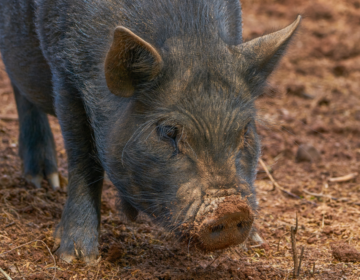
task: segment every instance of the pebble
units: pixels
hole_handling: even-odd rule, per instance
[[[309,244],[313,244],[317,242],[319,240],[315,237],[312,237],[308,239],[307,242]]]
[[[320,154],[316,148],[310,145],[306,144],[301,144],[303,145],[300,145],[296,154],[296,162],[316,162],[320,160],[321,158]]]

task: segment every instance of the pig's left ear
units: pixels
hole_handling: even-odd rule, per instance
[[[125,27],[117,27],[114,32],[114,37],[113,42],[107,54],[105,62],[105,76],[108,88],[114,94],[123,97],[131,97],[135,90],[136,86],[142,83],[147,83],[154,79],[161,71],[163,63],[161,56],[152,45],[145,41]]]
[[[241,71],[253,86],[263,83],[275,68],[280,60],[296,30],[299,26],[301,20],[301,16],[297,16],[299,17],[289,26],[279,31],[257,38],[242,44],[235,47],[236,51],[240,57],[241,64],[240,67]]]

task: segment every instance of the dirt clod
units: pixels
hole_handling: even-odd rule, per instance
[[[302,199],[292,198],[278,190],[271,191],[273,187],[267,176],[259,172],[255,183],[259,208],[254,222],[270,249],[265,251],[249,238],[244,247],[237,246],[220,252],[205,254],[177,241],[178,237],[162,228],[140,213],[136,222],[130,222],[122,215],[117,215],[116,192],[110,182],[105,183],[102,199],[101,214],[100,254],[102,258],[98,266],[88,267],[81,263],[69,264],[57,261],[56,279],[66,280],[89,279],[164,279],[169,277],[173,280],[264,279],[288,279],[293,265],[289,232],[289,225],[294,225],[294,213],[299,212],[298,248],[305,246],[304,261],[299,279],[356,280],[360,278],[359,262],[340,263],[357,255],[360,250],[359,190],[360,176],[346,182],[329,184],[328,179],[360,171],[360,38],[359,27],[360,0],[242,0],[244,41],[270,32],[291,23],[299,13],[304,16],[298,33],[279,66],[268,81],[271,89],[255,102],[259,109],[257,127],[262,140],[262,156],[277,183],[288,191],[296,189],[302,190]],[[66,196],[66,190],[53,192],[44,181],[42,190],[37,190],[25,182],[21,175],[21,164],[18,154],[18,124],[15,102],[9,80],[0,61],[0,267],[14,279],[53,279],[55,264],[47,248],[41,243],[26,245],[6,254],[12,249],[37,239],[43,234],[47,245],[52,248],[54,243],[53,232],[60,219]],[[58,120],[49,117],[57,149],[59,172],[67,179],[67,160]],[[307,162],[297,164],[294,159],[299,143],[312,144],[321,154],[322,161],[311,164]],[[350,243],[350,256],[340,260],[334,258],[338,251],[329,249],[332,242]],[[304,191],[324,195],[318,197],[309,194]],[[14,268],[16,262],[22,276]],[[314,4],[319,4],[318,8],[313,13]]]
[[[318,240],[318,238],[314,237],[310,237],[312,238],[307,239],[307,243],[310,244],[315,244]]]
[[[334,258],[340,261],[345,262],[360,262],[360,252],[358,251],[352,246],[348,244],[344,243],[333,243],[331,244],[332,252]]]
[[[329,235],[333,233],[334,233],[334,232],[333,228],[329,227],[324,227],[322,231],[322,233],[326,234],[324,235]]]
[[[296,162],[316,162],[320,160],[321,158],[320,154],[316,148],[310,145],[305,144],[301,144],[303,145],[300,145],[296,154]]]
[[[334,75],[339,77],[342,76],[346,76],[350,73],[349,72],[348,68],[344,65],[336,65],[333,69],[333,73]]]
[[[311,19],[314,20],[318,20],[322,19],[326,20],[330,20],[334,18],[334,12],[331,6],[328,5],[323,3],[314,3],[310,5],[309,5],[307,9],[305,11],[305,15]]]
[[[298,197],[302,197],[304,194],[304,193],[301,187],[295,186],[296,187],[292,187],[290,191],[292,193],[298,196]]]
[[[301,84],[291,84],[287,85],[286,91],[288,95],[291,95],[299,97],[306,99],[311,99],[315,98],[307,93],[306,94],[306,90],[305,85]]]
[[[108,254],[107,261],[114,263],[120,260],[124,253],[124,250],[122,246],[118,244],[115,244],[111,246],[109,251]]]
[[[258,247],[264,250],[267,251],[269,251],[271,249],[269,244],[268,243],[264,243],[260,245],[262,246]]]

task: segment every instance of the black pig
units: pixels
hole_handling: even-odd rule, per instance
[[[70,262],[75,256],[92,263],[98,256],[101,190],[105,171],[119,192],[126,215],[134,221],[139,210],[145,212],[170,230],[191,238],[197,246],[205,250],[215,250],[242,243],[250,236],[260,240],[252,226],[257,209],[256,193],[253,185],[260,148],[259,141],[255,126],[256,112],[253,102],[261,93],[266,80],[277,64],[299,24],[300,18],[283,30],[243,43],[242,38],[241,6],[237,0],[0,0],[0,47],[3,59],[14,89],[20,121],[20,155],[23,159],[25,177],[38,187],[44,176],[55,190],[59,184],[54,142],[46,114],[56,115],[60,122],[67,152],[69,169],[68,199],[55,234],[58,256]]]

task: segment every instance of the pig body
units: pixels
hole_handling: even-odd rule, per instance
[[[144,211],[169,229],[191,237],[197,245],[205,250],[216,250],[244,242],[253,231],[252,224],[257,210],[256,193],[253,185],[260,148],[255,126],[256,112],[253,102],[261,92],[267,78],[280,58],[298,25],[300,20],[280,31],[246,43],[242,42],[241,24],[241,7],[238,0],[103,0],[0,0],[0,50],[14,89],[20,121],[20,155],[23,159],[25,176],[38,187],[44,175],[55,190],[59,185],[54,144],[46,114],[56,115],[61,126],[69,161],[69,175],[68,196],[60,223],[55,232],[57,252],[64,260],[70,261],[76,256],[90,263],[97,258],[100,221],[101,188],[105,171],[120,193],[125,212],[130,219],[136,219],[138,211]],[[75,255],[74,245],[79,253]]]

